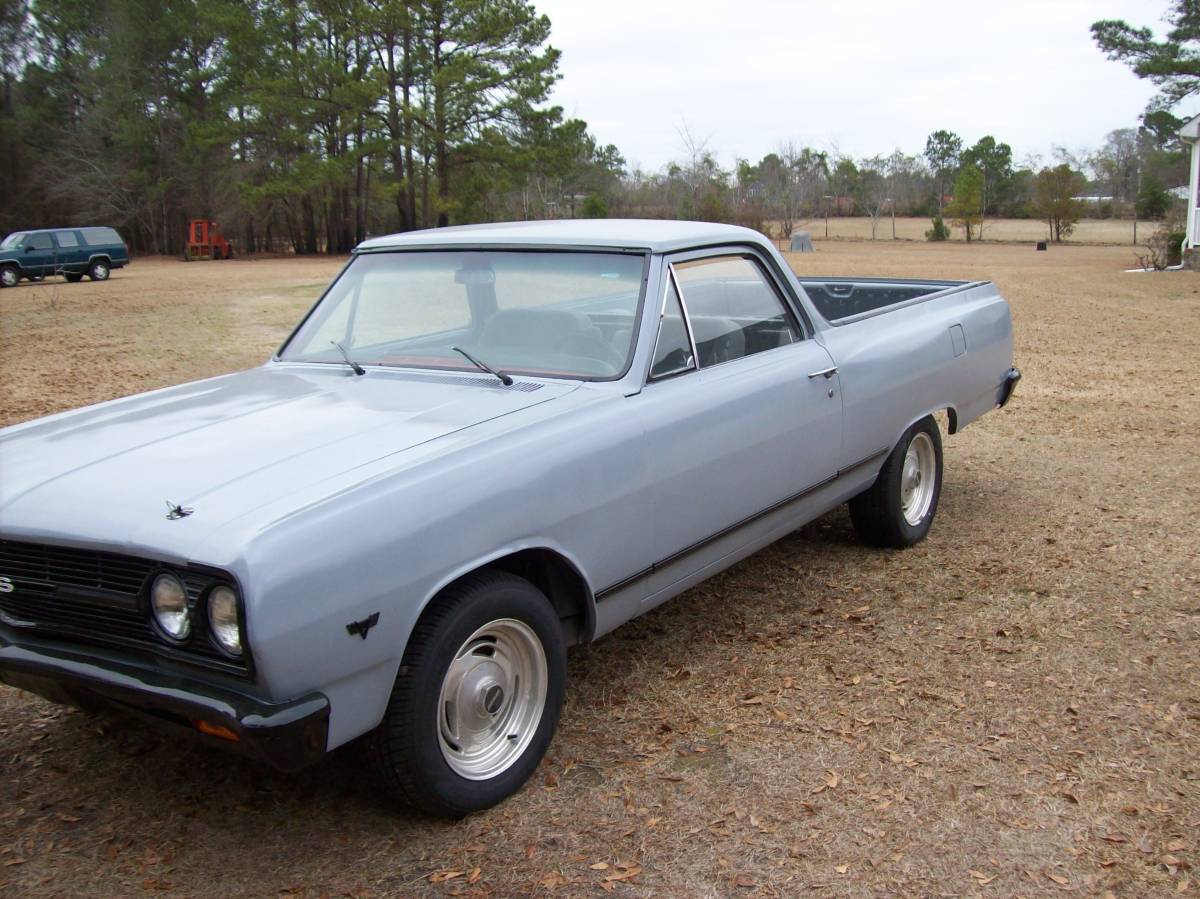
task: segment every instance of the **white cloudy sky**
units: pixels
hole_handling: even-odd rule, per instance
[[[788,140],[858,156],[901,150],[919,153],[929,132],[946,127],[972,142],[987,133],[1011,144],[1018,160],[1032,153],[1048,155],[1055,144],[1075,150],[1098,147],[1107,131],[1133,125],[1156,90],[1122,64],[1107,60],[1091,39],[1089,24],[1100,18],[1122,18],[1162,34],[1166,0],[815,0],[533,0],[552,22],[551,44],[562,50],[561,79],[553,98],[571,115],[583,118],[602,142],[616,144],[630,163],[652,171],[682,154],[678,129],[683,123],[729,166],[737,156],[756,160]],[[1200,104],[1185,105],[1176,114],[1200,112]]]

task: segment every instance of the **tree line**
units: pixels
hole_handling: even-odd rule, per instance
[[[550,21],[524,0],[67,0],[2,0],[0,19],[0,231],[77,222],[114,224],[136,251],[179,253],[190,218],[216,219],[241,251],[346,252],[367,235],[482,220],[599,216],[682,218],[735,222],[786,237],[801,223],[829,215],[866,215],[875,236],[887,216],[930,216],[934,240],[960,227],[968,240],[982,235],[988,217],[1038,217],[1061,240],[1081,215],[1159,218],[1172,208],[1168,188],[1187,182],[1187,158],[1175,136],[1181,122],[1159,103],[1134,127],[1113,131],[1096,151],[1016,161],[1011,146],[991,134],[970,143],[948,129],[932,132],[922,150],[859,157],[787,143],[760,159],[723,167],[706,141],[681,128],[679,158],[656,172],[630,169],[620,153],[548,101],[561,58],[550,42]],[[1097,40],[1116,58],[1144,58],[1151,37],[1122,23],[1096,23]],[[1192,15],[1186,0],[1177,0],[1177,15]],[[1148,76],[1163,79],[1162,61]]]
[[[179,253],[188,218],[215,218],[244,250],[289,248],[299,253],[346,252],[371,232],[429,227],[464,221],[574,214],[585,197],[606,191],[625,165],[614,147],[600,145],[580,122],[545,102],[558,74],[559,52],[548,44],[550,22],[524,0],[299,0],[284,4],[255,0],[7,0],[0,9],[0,228],[6,231],[39,223],[100,222],[116,224],[136,250]]]

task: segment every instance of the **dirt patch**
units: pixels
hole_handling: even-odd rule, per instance
[[[456,823],[425,820],[381,803],[350,752],[340,752],[312,771],[288,777],[128,723],[104,722],[0,687],[0,894],[361,895],[771,895],[1188,895],[1200,853],[1200,677],[1196,663],[1200,634],[1200,406],[1195,365],[1200,355],[1200,277],[1188,273],[1122,274],[1132,261],[1128,248],[929,245],[880,243],[821,243],[816,253],[788,257],[803,274],[994,278],[1013,305],[1022,382],[1013,406],[946,440],[946,479],[939,516],[929,540],[906,552],[878,552],[857,544],[844,511],[836,511],[572,657],[567,707],[546,765],[521,793],[498,808]],[[5,422],[254,364],[268,355],[339,265],[338,261],[281,260],[202,264],[142,260],[104,284],[23,286],[0,292],[0,414]]]

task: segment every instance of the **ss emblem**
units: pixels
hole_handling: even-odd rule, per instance
[[[0,576],[0,594],[5,594],[14,592],[15,586],[9,577]]]

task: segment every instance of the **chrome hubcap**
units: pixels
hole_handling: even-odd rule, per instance
[[[485,780],[495,777],[513,765],[527,749],[539,725],[547,697],[548,665],[540,639],[529,626],[515,619],[500,619],[482,626],[466,640],[456,654],[443,679],[438,706],[438,738],[443,757],[452,770],[469,780]]]
[[[100,265],[96,265],[93,270],[94,277],[99,280],[103,280],[107,278],[108,274],[108,270],[106,266]]]
[[[0,281],[7,287],[15,286],[18,282],[18,275],[10,269],[0,270]]]
[[[906,522],[911,526],[918,526],[928,513],[932,504],[936,479],[936,455],[932,439],[925,432],[919,432],[910,443],[903,462],[901,478],[901,509]]]

